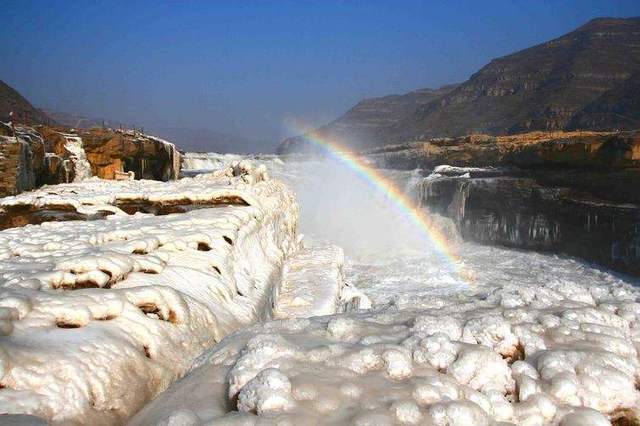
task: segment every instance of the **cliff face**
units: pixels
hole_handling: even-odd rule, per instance
[[[502,135],[541,130],[589,129],[594,130],[637,129],[640,112],[638,93],[640,66],[640,18],[617,19],[601,17],[561,37],[492,61],[472,76],[468,81],[448,90],[432,93],[435,97],[422,103],[407,105],[407,111],[391,121],[375,120],[378,115],[395,115],[385,111],[386,105],[373,103],[361,111],[370,119],[366,134],[362,137],[361,128],[349,118],[353,110],[334,122],[319,129],[320,135],[331,137],[355,149],[436,137],[455,137],[475,133]],[[282,144],[280,150],[286,152],[298,151],[304,148],[303,138],[292,138]]]
[[[41,126],[34,128],[21,126],[16,128],[16,138],[11,128],[3,125],[0,131],[0,196],[14,195],[24,191],[33,189],[41,185],[74,182],[93,176],[108,179],[126,179],[130,178],[160,180],[165,181],[178,178],[180,169],[180,155],[174,144],[148,135],[136,132],[95,129],[72,134],[69,129]]]
[[[0,196],[9,195],[13,195],[23,191],[32,189],[36,187],[39,177],[44,173],[45,155],[44,143],[38,135],[22,133],[17,137],[13,136],[13,131],[7,126],[0,122]]]
[[[619,133],[577,132],[535,133],[504,137],[477,136],[390,147],[373,152],[367,157],[381,166],[404,168],[420,167],[435,170],[418,185],[420,200],[425,208],[453,219],[463,237],[477,242],[561,253],[582,258],[616,270],[640,276],[640,136],[640,131]],[[439,163],[452,165],[436,167]]]
[[[107,179],[114,179],[119,172],[134,172],[135,178],[167,181],[178,177],[180,166],[180,155],[175,145],[155,137],[137,132],[123,131],[125,132],[101,129],[93,129],[79,133],[84,142],[84,148],[92,170],[93,175]]]

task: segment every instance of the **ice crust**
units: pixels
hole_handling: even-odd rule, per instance
[[[345,280],[342,250],[327,243],[303,244],[297,232],[298,208],[293,193],[261,168],[234,159],[232,164],[216,159],[214,173],[169,183],[146,181],[104,181],[94,178],[78,183],[49,187],[0,200],[0,205],[67,206],[87,215],[103,210],[114,213],[101,221],[34,224],[0,232],[0,413],[35,414],[58,424],[118,424],[127,420],[130,425],[405,424],[448,425],[605,425],[615,418],[637,418],[640,339],[638,289],[570,260],[556,261],[567,272],[508,279],[480,270],[475,284],[443,283],[444,292],[419,284],[403,286],[399,276],[377,288],[362,286],[374,302]],[[173,203],[206,204],[219,199],[215,206],[171,215],[125,214],[123,202],[169,205]],[[513,269],[526,275],[508,260],[540,269],[544,264],[535,255],[495,250],[493,256],[512,256],[491,270]],[[351,265],[359,286],[394,266]],[[281,160],[271,159],[283,175],[298,178]],[[406,260],[422,271],[419,258]],[[467,261],[473,267],[478,260],[469,255]]]
[[[106,181],[94,178],[81,182],[47,187],[0,200],[1,205],[67,206],[83,213],[105,210],[115,213],[102,220],[51,222],[0,231],[0,413],[33,414],[60,424],[120,424],[185,372],[200,353],[240,326],[271,317],[274,309],[285,316],[286,297],[279,298],[284,305],[270,304],[286,263],[292,262],[304,269],[314,258],[312,248],[302,252],[297,229],[298,207],[292,192],[278,181],[270,179],[264,168],[238,161],[213,173],[168,183],[149,181]],[[178,201],[196,203],[220,199],[243,200],[239,202],[162,216],[139,213],[128,215],[117,206],[122,200],[166,204]],[[341,250],[329,246],[319,249],[329,277],[341,278]],[[325,281],[329,288],[322,293],[331,300],[340,299],[341,285]]]
[[[395,305],[364,311],[303,319],[291,319],[255,325],[230,335],[200,358],[194,370],[136,415],[130,424],[170,424],[171,419],[189,412],[190,424],[430,424],[437,425],[558,424],[565,425],[610,424],[607,418],[626,409],[637,410],[638,402],[637,382],[639,371],[637,347],[639,340],[637,290],[625,285],[602,285],[566,286],[559,283],[546,283],[537,288],[522,288],[516,285],[486,286],[447,296],[432,296],[400,311]],[[194,399],[187,397],[194,388],[202,392]]]

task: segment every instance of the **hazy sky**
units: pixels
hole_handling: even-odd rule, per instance
[[[320,125],[338,116],[362,98],[397,93],[465,80],[491,59],[558,36],[598,16],[640,16],[640,1],[395,1],[172,1],[52,1],[2,0],[0,34],[0,76],[37,106],[89,116],[106,118],[146,126],[205,128],[259,140],[267,151],[290,132],[286,123],[292,119]]]

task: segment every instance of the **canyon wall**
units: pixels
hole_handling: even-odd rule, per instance
[[[73,130],[59,127],[53,128],[44,126],[30,127],[20,126],[15,129],[15,135],[10,127],[3,124],[0,130],[0,196],[14,195],[47,184],[67,183],[95,176],[106,179],[128,178],[161,180],[165,181],[178,178],[180,168],[180,155],[174,144],[152,136],[137,132],[106,129],[93,129],[77,132]]]
[[[640,153],[640,132],[603,133],[589,132],[534,133],[503,137],[477,135],[456,139],[443,139],[422,143],[392,146],[370,152],[368,158],[383,167],[436,169],[419,186],[420,200],[427,209],[453,218],[464,238],[475,241],[512,247],[557,252],[579,257],[622,272],[640,275]],[[436,167],[447,163],[450,167]]]

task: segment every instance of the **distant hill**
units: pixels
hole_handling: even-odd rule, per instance
[[[173,127],[150,127],[148,132],[162,138],[168,139],[176,144],[181,151],[209,152],[230,153],[252,153],[259,152],[261,147],[264,150],[269,151],[273,149],[269,145],[243,137],[224,133],[208,129]]]
[[[53,109],[41,108],[42,111],[61,125],[66,127],[78,129],[89,129],[98,127],[117,128],[121,127],[126,128],[131,127],[131,125],[126,125],[118,121],[100,118],[91,118],[74,114],[52,110]]]
[[[144,127],[144,131],[172,142],[182,151],[192,151],[246,153],[253,152],[258,143],[244,138],[226,134],[207,129],[200,129],[176,127],[151,126],[153,127]],[[131,128],[132,124],[127,124],[114,120],[102,118],[93,118],[47,109],[43,109],[48,115],[64,126],[77,129],[89,129],[98,127],[117,128]]]
[[[384,141],[397,125],[412,117],[418,109],[454,89],[457,85],[450,85],[437,89],[421,89],[402,95],[394,95],[365,99],[357,104],[338,119],[318,129],[323,136],[340,141],[355,148],[362,148],[378,141]],[[287,151],[289,142],[294,145],[299,142],[295,137],[285,141],[279,149]]]
[[[640,67],[640,18],[598,18],[561,37],[498,59],[494,59],[465,82],[448,90],[440,89],[435,97],[419,104],[412,104],[409,98],[416,93],[378,99],[396,98],[394,103],[381,102],[370,104],[371,108],[362,111],[365,116],[354,122],[348,118],[365,100],[337,120],[316,130],[321,136],[336,137],[356,149],[434,137],[455,137],[473,133],[501,135],[538,130],[591,129],[601,130],[638,128],[638,91]],[[295,151],[303,146],[303,138],[289,138],[281,144],[280,151]],[[366,134],[362,136],[362,122],[369,123]]]
[[[40,110],[36,108],[26,99],[15,90],[4,82],[0,80],[0,121],[6,122],[11,121],[16,123],[31,124],[43,124],[56,125],[57,123]],[[13,119],[8,115],[13,111]]]

